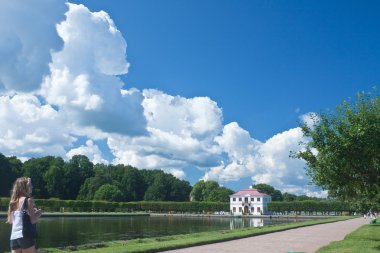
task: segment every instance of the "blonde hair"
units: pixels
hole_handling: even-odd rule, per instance
[[[11,213],[11,212],[16,210],[17,208],[18,202],[21,197],[30,197],[29,190],[29,186],[31,183],[31,179],[27,177],[21,177],[17,179],[13,185],[13,187],[8,209],[8,221],[10,221]]]

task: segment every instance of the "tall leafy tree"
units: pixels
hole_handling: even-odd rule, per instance
[[[153,182],[148,188],[145,193],[144,198],[144,200],[149,201],[163,201],[167,200],[167,198],[169,191],[170,187],[168,183],[169,183],[167,179],[164,174],[165,173],[158,173]]]
[[[219,187],[213,190],[212,190],[208,196],[207,201],[216,202],[229,202],[230,200],[229,196],[233,194],[234,193],[232,190],[225,187]]]
[[[20,160],[19,160],[15,157],[7,157],[0,153],[0,196],[9,196],[13,184],[17,177],[21,176],[21,170],[22,164]]]
[[[253,185],[253,189],[254,188],[261,192],[266,194],[271,195],[273,201],[283,201],[283,197],[281,191],[276,189],[272,186],[267,184],[261,184],[263,183],[259,184]]]
[[[200,180],[196,183],[195,183],[190,194],[190,200],[193,201],[203,201],[203,190],[205,187],[205,182],[204,180]]]
[[[55,157],[51,156],[45,156],[47,157],[37,158],[32,158],[24,162],[22,169],[24,175],[30,177],[32,181],[33,187],[33,193],[34,197],[39,198],[49,198],[50,196],[47,189],[45,179],[45,175],[49,168],[54,162],[55,161]]]
[[[139,172],[138,169],[131,166],[118,165],[116,166],[117,168],[118,174],[120,178],[119,182],[120,184],[120,190],[121,188],[124,196],[124,201],[135,201],[142,200],[143,197],[145,192],[145,183],[142,176]]]
[[[102,185],[107,184],[117,184],[118,178],[115,177],[114,166],[111,165],[97,164],[94,167],[94,176],[86,179],[84,183],[81,186],[77,199],[84,200],[90,200],[94,199],[94,196],[96,192]]]
[[[63,159],[60,157],[55,157],[51,162],[44,176],[44,180],[46,184],[46,189],[50,197],[64,198],[65,196],[66,188],[64,174],[64,167],[65,163]]]
[[[380,97],[376,94],[362,93],[358,93],[355,100],[346,100],[336,107],[336,111],[320,112],[312,116],[313,124],[302,124],[302,130],[304,135],[309,141],[305,143],[301,143],[303,150],[292,156],[305,160],[307,164],[307,172],[315,183],[324,189],[328,189],[330,196],[368,206],[375,205],[379,207],[380,197]]]
[[[286,193],[281,194],[283,195],[283,200],[287,202],[294,201],[296,201],[297,200],[297,196],[296,195],[285,192]]]
[[[168,200],[173,201],[189,201],[189,199],[190,193],[192,189],[190,184],[189,182],[184,180],[180,180],[174,177],[175,176],[170,176],[170,192],[168,198]]]
[[[123,199],[123,195],[122,193],[116,185],[107,184],[103,184],[95,193],[94,198],[96,200],[115,201],[115,202],[122,201]]]
[[[93,169],[93,165],[91,161],[87,157],[83,155],[74,155],[67,164],[66,162],[64,169],[66,183],[65,181],[66,188],[65,199],[76,199],[79,193],[80,188],[87,178],[88,178],[94,175]]]
[[[222,187],[220,187],[218,183],[215,181],[210,180],[208,181],[201,180],[194,184],[194,185],[192,190],[190,194],[190,197],[191,201],[218,201],[222,202],[229,201],[229,197],[233,192],[232,190]]]

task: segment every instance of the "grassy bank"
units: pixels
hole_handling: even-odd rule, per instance
[[[122,241],[116,241],[84,245],[76,247],[68,247],[67,250],[51,248],[45,249],[41,252],[60,253],[76,250],[76,252],[89,253],[108,253],[153,252],[172,249],[181,248],[211,243],[231,240],[259,235],[301,227],[350,219],[351,217],[336,217],[332,218],[319,220],[314,220],[287,224],[283,224],[254,228],[245,228],[241,229],[217,231],[178,235],[158,237],[153,238],[137,239]]]
[[[353,232],[347,235],[344,240],[330,243],[330,244],[318,250],[317,253],[372,253],[376,253],[380,252],[380,224],[375,225],[365,225],[361,227]]]

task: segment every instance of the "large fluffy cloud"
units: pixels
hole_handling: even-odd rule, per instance
[[[29,157],[38,156],[41,154],[51,154],[65,156],[65,146],[69,146],[76,139],[69,134],[69,129],[64,128],[66,119],[49,105],[43,105],[34,95],[16,95],[12,97],[8,96],[0,96],[0,129],[0,152],[10,155],[16,155],[20,157]]]
[[[312,191],[304,187],[311,181],[305,174],[305,164],[302,160],[293,159],[289,157],[291,151],[296,152],[300,150],[299,141],[305,141],[300,127],[288,130],[274,136],[263,143],[250,137],[249,133],[243,129],[239,127],[237,123],[230,123],[224,127],[222,135],[215,138],[219,145],[227,155],[227,160],[211,169],[204,176],[205,179],[211,179],[224,182],[229,181],[236,181],[245,177],[251,177],[253,183],[264,183],[272,185],[284,191],[295,193],[304,193],[311,194]]]
[[[199,97],[188,99],[179,96],[175,97],[156,90],[145,90],[143,93],[144,98],[143,103],[144,110],[148,123],[149,136],[133,137],[128,137],[117,135],[112,136],[108,139],[108,143],[116,158],[114,163],[131,163],[138,167],[151,168],[180,168],[187,164],[191,164],[201,167],[207,167],[216,165],[219,161],[219,149],[212,140],[221,131],[222,125],[222,112],[215,102],[206,97]]]
[[[64,19],[64,13],[68,10],[64,0],[31,0],[26,2],[21,0],[13,0],[11,1],[1,1],[0,18],[0,91],[10,90],[19,91],[30,91],[38,89],[44,76],[49,73],[49,63],[51,59],[51,52],[58,50],[62,47],[63,43],[56,30],[56,24]]]
[[[289,158],[289,152],[298,150],[298,143],[303,138],[300,128],[295,128],[276,135],[265,142],[256,140],[235,122],[223,125],[222,109],[208,97],[187,98],[170,95],[158,90],[148,89],[141,91],[130,87],[126,90],[119,76],[127,73],[129,65],[126,59],[126,41],[106,12],[92,12],[82,5],[67,4],[62,0],[46,0],[42,1],[8,1],[3,3],[0,12],[0,124],[0,153],[24,158],[49,155],[59,155],[68,159],[77,154],[87,155],[94,163],[122,163],[149,169],[161,169],[180,178],[186,178],[185,167],[205,171],[204,178],[217,180],[221,183],[249,177],[255,183],[266,183],[293,193],[314,193],[303,187],[310,181],[305,175],[303,162]],[[114,157],[109,161],[105,160],[102,151],[96,144],[97,140],[105,141]],[[86,140],[85,144],[79,145],[77,139]]]
[[[110,162],[108,161],[102,157],[102,153],[98,146],[94,144],[95,143],[91,140],[86,140],[86,145],[82,145],[79,147],[74,148],[67,152],[66,157],[70,159],[75,155],[84,155],[88,157],[93,163],[98,164],[98,163],[107,164]]]
[[[71,115],[71,121],[79,127],[94,126],[103,132],[114,132],[126,135],[138,135],[145,134],[146,121],[143,113],[142,96],[139,92],[121,90],[123,84],[117,75],[127,74],[129,63],[125,60],[126,48],[126,42],[106,12],[91,13],[84,5],[69,4],[69,10],[66,14],[66,20],[60,23],[57,27],[58,32],[64,42],[63,50],[53,53],[53,59],[50,65],[51,75],[47,77],[40,92],[50,104],[56,105],[67,114]]]

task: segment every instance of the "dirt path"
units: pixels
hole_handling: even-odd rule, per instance
[[[311,253],[328,244],[333,241],[342,240],[348,234],[365,224],[369,223],[369,219],[359,218],[349,220],[300,228],[247,238],[224,242],[169,251],[164,251],[167,253],[221,253],[249,253],[253,252],[274,253],[299,252],[304,252]]]

